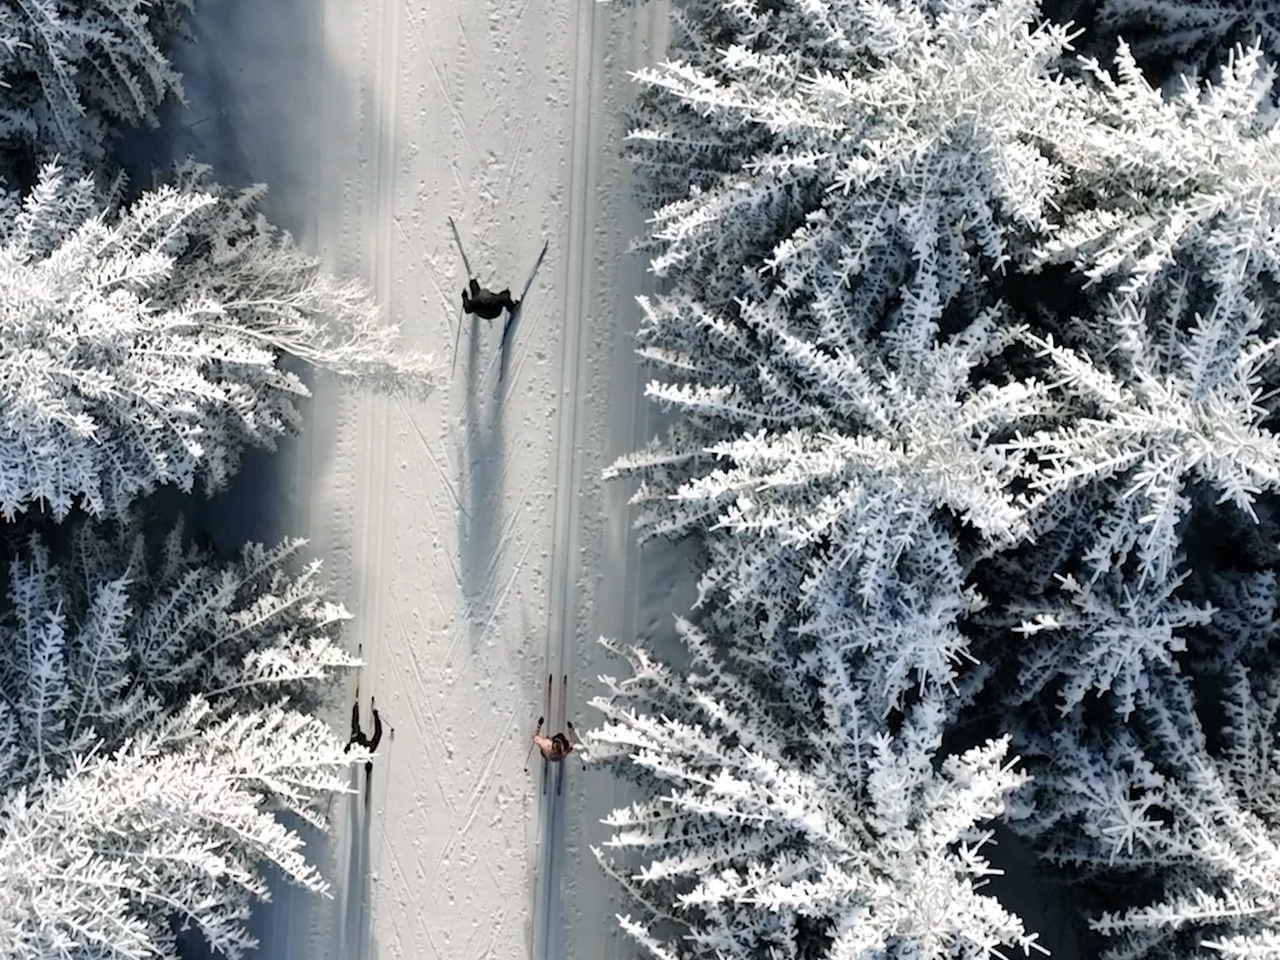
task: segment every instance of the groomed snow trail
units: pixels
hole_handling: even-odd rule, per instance
[[[598,821],[616,801],[611,780],[570,763],[563,796],[541,796],[537,762],[522,769],[547,672],[570,675],[570,718],[590,725],[584,705],[596,686],[595,639],[623,602],[631,537],[610,541],[605,528],[629,519],[599,477],[613,456],[634,446],[639,387],[631,343],[642,264],[623,253],[640,220],[626,202],[615,105],[644,40],[635,31],[636,15],[582,0],[521,0],[373,2],[327,1],[324,20],[327,61],[321,127],[331,133],[318,166],[316,241],[335,268],[365,276],[416,347],[435,350],[446,372],[461,320],[460,351],[453,380],[423,404],[346,395],[333,398],[333,450],[314,463],[310,531],[357,615],[352,633],[368,665],[360,687],[365,708],[372,693],[388,725],[368,807],[349,807],[335,839],[335,904],[329,955],[338,958],[554,958],[580,956],[584,939],[600,960],[616,955],[610,894],[587,847],[603,838]],[[499,353],[500,324],[462,318],[458,295],[467,280],[446,223],[451,214],[479,279],[492,288],[521,285],[545,238],[551,243],[502,363]]]
[[[423,404],[348,395],[321,384],[292,461],[283,532],[307,536],[355,614],[351,641],[368,663],[359,683],[363,717],[375,696],[387,727],[366,805],[362,769],[352,776],[360,795],[338,800],[333,837],[312,852],[329,866],[334,899],[322,900],[276,885],[274,904],[255,915],[264,957],[280,960],[427,958],[610,958],[635,954],[618,936],[613,914],[626,908],[589,853],[609,835],[599,818],[627,800],[622,785],[570,758],[563,797],[543,805],[537,760],[522,770],[547,671],[570,675],[570,719],[589,728],[597,675],[620,667],[600,660],[596,637],[669,636],[671,611],[685,609],[693,580],[678,551],[636,550],[625,486],[601,481],[602,469],[655,431],[633,350],[637,292],[651,292],[643,260],[624,251],[643,227],[620,156],[619,104],[633,92],[626,72],[652,61],[665,39],[666,5],[628,11],[583,0],[410,0],[274,0],[269,11],[254,0],[227,0],[198,10],[200,44],[182,55],[192,107],[180,115],[189,128],[174,153],[192,152],[232,183],[269,182],[268,212],[335,271],[369,280],[412,343],[450,367],[465,278],[445,218],[454,217],[473,266],[488,286],[522,285],[544,238],[551,244],[516,328],[500,393],[499,322],[463,326],[455,378]],[[350,701],[334,710],[333,725],[346,736]]]

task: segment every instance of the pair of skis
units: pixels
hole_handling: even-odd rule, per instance
[[[527,277],[517,301],[519,305],[514,311],[509,311],[503,328],[500,345],[503,361],[501,373],[505,374],[507,350],[509,338],[513,332],[526,297],[548,249],[549,241],[545,241],[534,264]],[[448,221],[469,281],[476,277],[464,249],[455,223],[449,215]],[[451,376],[455,373],[464,314],[460,315],[455,336]]]

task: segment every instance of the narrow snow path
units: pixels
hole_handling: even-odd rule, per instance
[[[600,603],[623,606],[626,559],[605,563],[606,491],[600,473],[615,454],[634,446],[639,386],[630,341],[640,269],[620,283],[615,278],[638,219],[625,199],[615,104],[636,51],[635,16],[579,0],[456,4],[445,0],[357,5],[331,0],[324,15],[328,62],[345,76],[347,99],[326,100],[322,122],[334,150],[320,166],[316,239],[336,266],[368,277],[416,346],[435,350],[448,367],[460,342],[453,380],[425,404],[337,396],[334,456],[312,468],[318,489],[309,520],[321,554],[332,557],[357,617],[353,632],[368,663],[363,684],[394,728],[375,770],[371,807],[347,818],[337,843],[338,917],[332,942],[344,957],[552,958],[579,955],[578,940],[600,941],[600,960],[616,955],[608,891],[584,841],[598,842],[598,821],[615,799],[611,781],[569,764],[563,797],[541,796],[537,762],[522,770],[547,671],[571,677],[570,717],[589,724],[583,705],[593,689]],[[545,238],[551,245],[502,359],[499,325],[462,318],[458,294],[467,279],[445,223],[452,214],[473,267],[486,285],[520,287]],[[631,418],[629,432],[617,436],[620,413]],[[354,137],[339,133],[354,116]]]
[[[612,914],[624,908],[589,852],[609,835],[598,820],[627,799],[623,786],[570,758],[563,797],[543,805],[537,758],[522,772],[547,670],[570,674],[569,718],[588,728],[597,674],[619,669],[599,659],[598,635],[662,639],[693,583],[679,551],[636,549],[625,487],[601,481],[603,468],[655,432],[633,351],[637,294],[650,288],[642,259],[624,251],[643,227],[620,156],[619,102],[632,94],[626,72],[652,60],[666,34],[665,4],[630,12],[584,0],[408,0],[273,0],[270,12],[251,0],[200,8],[202,45],[184,56],[190,98],[188,147],[232,182],[269,182],[268,212],[336,270],[368,279],[415,347],[435,351],[447,371],[460,333],[455,377],[425,403],[352,396],[321,385],[286,488],[290,533],[307,535],[356,614],[351,637],[368,664],[359,684],[365,723],[372,694],[388,726],[369,795],[340,799],[332,841],[315,853],[330,862],[334,899],[326,902],[281,888],[261,930],[263,954],[277,959],[613,957],[634,954],[618,937]],[[451,214],[482,282],[519,291],[544,239],[551,241],[503,365],[499,322],[458,325],[464,273],[445,219]],[[332,719],[345,736],[349,704]]]

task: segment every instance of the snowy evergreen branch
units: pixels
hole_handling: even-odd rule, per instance
[[[608,762],[643,786],[645,797],[607,818],[615,834],[596,854],[607,872],[620,878],[646,916],[620,918],[624,930],[656,957],[880,957],[892,948],[924,958],[1001,956],[1000,945],[1039,949],[1019,920],[977,889],[992,871],[981,850],[991,837],[979,825],[1003,813],[1009,795],[1027,781],[1006,758],[1006,741],[995,741],[937,761],[948,710],[930,696],[909,711],[900,731],[892,737],[877,715],[865,714],[841,667],[832,670],[827,693],[839,706],[822,717],[779,727],[790,708],[775,703],[767,687],[742,681],[698,628],[682,620],[678,627],[693,656],[692,671],[675,673],[638,648],[626,651],[601,641],[630,661],[634,676],[620,681],[603,676],[610,695],[592,701],[607,721],[586,737],[592,762]]]
[[[1061,199],[1060,228],[1040,247],[1031,262],[1072,262],[1095,283],[1109,277],[1123,295],[1142,293],[1177,299],[1205,284],[1215,292],[1205,303],[1219,302],[1228,323],[1245,308],[1241,300],[1263,302],[1255,287],[1260,277],[1276,278],[1280,264],[1280,204],[1274,187],[1280,178],[1280,112],[1272,108],[1270,91],[1276,73],[1257,46],[1236,50],[1217,82],[1201,84],[1184,77],[1175,92],[1166,97],[1145,78],[1127,45],[1121,44],[1116,56],[1114,77],[1094,59],[1084,63],[1093,85],[1071,84],[1076,108],[1089,118],[1082,128],[1066,126],[1053,138],[1055,155],[1071,175],[1071,189]],[[1190,310],[1209,311],[1193,298]]]
[[[131,525],[78,524],[69,536],[67,561],[55,562],[46,543],[36,535],[9,565],[10,612],[0,621],[0,711],[12,739],[0,755],[0,784],[25,784],[41,774],[59,774],[90,749],[112,751],[197,694],[204,697],[219,717],[261,709],[287,698],[295,709],[317,708],[338,672],[359,664],[342,649],[340,630],[350,614],[329,598],[315,561],[289,573],[304,541],[287,541],[272,549],[249,543],[236,563],[219,563],[207,552],[185,542],[179,525],[162,542],[148,541],[139,520]]]
[[[1114,908],[1090,921],[1094,929],[1110,937],[1107,960],[1143,957],[1204,957],[1203,947],[1249,957],[1267,957],[1275,938],[1275,918],[1280,910],[1280,828],[1276,815],[1280,793],[1276,739],[1280,717],[1280,675],[1269,662],[1255,671],[1237,663],[1226,672],[1220,691],[1192,683],[1166,669],[1151,667],[1131,725],[1110,728],[1089,723],[1079,708],[1051,731],[1028,742],[1036,777],[1038,815],[1019,822],[1018,828],[1041,841],[1050,859],[1128,880],[1121,888],[1136,892],[1154,883],[1157,902],[1123,904],[1113,895]],[[1199,703],[1207,694],[1222,707]]]
[[[1121,36],[1130,45],[1136,58],[1148,72],[1155,70],[1154,78],[1158,84],[1165,79],[1164,72],[1208,77],[1230,58],[1233,50],[1258,43],[1270,60],[1280,59],[1280,10],[1272,0],[1099,0],[1093,22],[1094,46],[1112,49]]]
[[[841,639],[882,659],[885,696],[893,703],[916,684],[952,686],[966,644],[955,623],[983,602],[965,583],[966,569],[945,518],[948,514],[989,542],[1010,544],[1026,534],[1025,514],[1034,504],[1016,490],[1032,477],[1024,451],[992,443],[1018,425],[1041,422],[1055,409],[1044,386],[1034,380],[981,383],[974,372],[1023,338],[997,309],[986,310],[961,331],[941,340],[934,318],[899,316],[897,326],[874,342],[832,319],[819,336],[803,335],[804,322],[777,297],[761,305],[744,304],[736,322],[717,318],[692,299],[673,296],[646,307],[641,339],[651,361],[688,380],[682,385],[651,383],[648,394],[687,415],[664,442],[618,461],[606,476],[636,476],[641,481],[632,500],[643,508],[637,522],[648,535],[702,534],[711,561],[700,585],[703,598],[721,591],[732,603],[759,603],[777,632]],[[672,345],[665,354],[653,352],[657,343]]]
[[[117,128],[157,124],[157,108],[168,97],[184,100],[181,79],[166,56],[165,47],[184,31],[184,16],[193,9],[193,0],[3,0],[0,4],[0,83],[5,90],[0,114],[0,143],[42,159],[58,154],[100,163]],[[14,177],[13,168],[1,171],[6,178]]]
[[[394,354],[395,328],[378,324],[378,309],[364,287],[328,278],[282,234],[252,212],[262,190],[194,192],[204,182],[205,168],[185,167],[176,185],[159,186],[123,210],[101,209],[91,180],[72,180],[50,165],[13,219],[0,225],[0,335],[0,511],[9,518],[37,503],[61,520],[78,503],[90,512],[120,514],[136,498],[166,483],[189,492],[199,476],[207,493],[224,487],[246,445],[273,448],[277,439],[298,427],[297,398],[309,395],[301,379],[279,366],[279,353],[292,353],[320,368],[365,386],[423,391],[431,387],[431,357]]]
[[[1141,530],[1140,579],[1160,583],[1169,576],[1179,544],[1178,527],[1191,504],[1183,489],[1201,481],[1255,520],[1253,504],[1259,492],[1280,490],[1280,438],[1263,424],[1272,413],[1258,402],[1264,388],[1277,380],[1272,361],[1280,336],[1265,333],[1262,312],[1256,308],[1232,317],[1217,309],[1186,327],[1180,310],[1152,317],[1127,300],[1103,317],[1114,330],[1114,346],[1101,363],[1045,338],[1030,337],[1057,371],[1056,386],[1067,392],[1063,406],[1074,405],[1080,414],[1064,420],[1067,426],[1038,431],[1003,444],[1037,462],[1038,472],[1030,487],[1050,497],[1101,479],[1115,480],[1123,495],[1116,516],[1099,518],[1099,526],[1126,529],[1134,521]]]
[[[171,923],[199,928],[212,948],[235,960],[256,945],[246,926],[250,903],[270,896],[261,872],[264,863],[274,864],[288,880],[318,893],[328,888],[318,869],[305,858],[301,839],[274,819],[273,810],[281,805],[315,821],[329,796],[346,791],[343,769],[368,757],[358,748],[348,755],[325,723],[275,706],[217,722],[206,704],[197,697],[187,707],[138,731],[111,754],[101,749],[75,757],[59,774],[48,773],[29,786],[9,790],[0,806],[0,937],[7,956],[40,960],[63,955],[141,960],[179,957]]]
[[[356,280],[342,281],[323,271],[317,258],[298,249],[289,234],[271,225],[257,207],[268,191],[264,184],[237,191],[212,181],[209,166],[188,162],[175,169],[174,185],[186,194],[213,196],[215,202],[192,211],[186,248],[176,256],[169,304],[194,300],[216,305],[206,324],[304,360],[322,374],[339,377],[358,388],[423,396],[434,387],[436,367],[433,357],[401,349],[399,325],[386,323],[367,286]]]
[[[1176,596],[1185,576],[1171,577],[1160,583],[1133,586],[1115,567],[1106,576],[1081,583],[1069,574],[1059,578],[1062,598],[1013,601],[1003,615],[1022,618],[1013,631],[1026,637],[1050,633],[1049,641],[1032,645],[1023,655],[1017,686],[1009,703],[1029,703],[1051,685],[1058,684],[1061,713],[1068,714],[1090,694],[1112,694],[1117,712],[1127,719],[1134,709],[1137,695],[1145,686],[1152,664],[1170,669],[1175,654],[1185,649],[1184,628],[1209,623],[1215,611],[1212,607],[1199,607]]]

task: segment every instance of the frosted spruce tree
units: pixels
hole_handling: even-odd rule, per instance
[[[676,293],[646,304],[641,353],[666,376],[649,394],[688,415],[666,439],[618,464],[617,473],[638,475],[646,529],[659,533],[706,531],[713,561],[703,585],[732,597],[802,597],[800,617],[767,609],[778,630],[834,631],[865,645],[890,636],[903,611],[869,620],[844,600],[895,597],[891,573],[906,544],[935,557],[916,530],[948,514],[996,551],[1074,517],[1073,501],[1092,483],[1115,484],[1096,552],[1140,529],[1135,587],[1159,592],[1173,565],[1187,482],[1205,481],[1246,512],[1254,492],[1274,485],[1277,449],[1257,397],[1275,385],[1270,360],[1275,342],[1264,289],[1273,278],[1272,124],[1261,104],[1270,76],[1255,54],[1242,55],[1220,82],[1165,102],[1121,49],[1115,81],[1093,63],[1088,84],[1054,77],[1046,64],[1065,46],[1059,28],[1030,29],[1031,6],[1008,4],[847,4],[730,6],[697,22],[685,17],[676,60],[640,78],[657,92],[642,97],[642,112],[672,119],[636,131],[649,181],[676,190],[679,168],[696,166],[689,196],[663,207],[655,222],[655,272],[672,277]],[[990,301],[1000,269],[1070,267],[1090,281],[1094,317],[1039,317],[1026,327]],[[690,146],[699,123],[706,142],[745,127],[758,155],[714,176],[704,169],[730,157]],[[892,660],[944,682],[963,644],[954,635]],[[877,104],[893,90],[901,100],[951,83],[896,123]],[[817,84],[847,42],[856,51],[836,77],[858,95],[830,100],[834,79]],[[816,52],[794,78],[759,50]],[[804,141],[822,157],[804,168],[776,158],[799,153]],[[976,192],[988,198],[983,215],[949,206]],[[943,242],[954,223],[991,225],[970,236]],[[856,212],[874,197],[878,217],[894,211],[892,228]],[[954,60],[993,75],[956,82]],[[862,255],[882,235],[894,240],[880,256]],[[1014,204],[1008,184],[1040,184]],[[1006,158],[986,181],[986,155]],[[943,598],[940,607],[961,612],[974,606]],[[831,169],[865,173],[846,185]]]
[[[1201,562],[1186,563],[1185,529],[1197,513],[1230,524],[1229,510],[1256,523],[1258,499],[1280,489],[1280,443],[1273,429],[1280,330],[1272,291],[1280,272],[1277,130],[1267,102],[1272,73],[1253,51],[1241,53],[1219,81],[1164,98],[1146,82],[1128,51],[1120,49],[1115,80],[1092,63],[1095,84],[1081,88],[1081,107],[1091,114],[1096,135],[1060,155],[1078,174],[1059,208],[1060,228],[1030,262],[1068,264],[1086,278],[1092,313],[1042,325],[1024,339],[1050,367],[1039,375],[1054,383],[1059,410],[1045,426],[999,443],[1037,465],[1027,488],[1042,508],[1034,543],[995,565],[1009,577],[978,577],[981,590],[1014,597],[1000,613],[987,615],[1031,639],[1022,652],[1015,699],[1024,703],[1052,683],[1067,711],[1088,692],[1117,694],[1110,703],[1127,715],[1150,666],[1170,666],[1183,646],[1183,628],[1203,621],[1207,610],[1181,597],[1180,582]]]
[[[963,584],[973,542],[995,548],[1027,536],[1035,458],[997,440],[1046,421],[1057,407],[1031,366],[1013,361],[1028,334],[995,298],[1000,271],[1030,256],[1035,241],[1052,230],[1051,206],[1063,188],[1063,170],[1040,145],[1084,123],[1077,97],[1048,68],[1068,45],[1063,27],[1033,25],[1035,2],[885,4],[871,0],[831,0],[817,3],[697,4],[682,8],[668,62],[637,75],[644,86],[631,143],[649,192],[668,201],[654,214],[652,270],[671,281],[674,292],[645,302],[640,352],[662,378],[649,385],[648,395],[683,415],[669,435],[615,465],[613,475],[639,478],[640,524],[648,535],[703,534],[711,557],[702,592],[762,606],[769,640],[791,632],[828,635],[880,653],[884,687],[894,702],[916,681],[952,685],[967,644],[956,622],[984,602]]]
[[[348,754],[326,723],[309,714],[339,671],[358,665],[340,648],[339,631],[348,614],[326,596],[315,562],[290,575],[285,569],[302,544],[293,540],[270,550],[249,544],[237,562],[218,563],[206,552],[185,542],[179,527],[160,540],[145,538],[141,526],[80,523],[61,531],[66,562],[56,562],[38,534],[8,565],[8,610],[0,621],[0,906],[0,939],[9,957],[178,957],[171,922],[198,927],[214,948],[236,959],[252,941],[244,925],[251,901],[267,896],[261,866],[272,862],[289,879],[317,892],[326,889],[322,876],[305,857],[300,838],[277,822],[272,812],[284,808],[323,828],[330,797],[346,788],[345,766],[367,758],[360,749]]]
[[[1211,955],[1258,958],[1274,956],[1280,934],[1280,824],[1277,820],[1280,713],[1280,681],[1271,656],[1250,666],[1222,661],[1216,678],[1188,678],[1157,667],[1150,669],[1131,722],[1122,726],[1100,723],[1080,706],[1027,740],[1036,787],[1035,814],[1014,825],[1041,844],[1045,855],[1106,889],[1109,909],[1090,918],[1091,928],[1107,937],[1106,960],[1147,957],[1190,958]],[[1249,588],[1252,603],[1275,608],[1275,576],[1256,578]],[[1273,621],[1264,628],[1274,636]]]
[[[908,710],[895,733],[864,702],[864,689],[829,645],[823,682],[807,686],[815,707],[786,693],[805,685],[773,682],[756,658],[717,653],[715,640],[683,619],[678,628],[692,655],[691,670],[672,670],[638,647],[625,651],[601,641],[631,662],[632,677],[602,677],[609,694],[592,701],[607,721],[587,736],[590,762],[604,762],[641,787],[643,798],[609,816],[613,837],[595,853],[607,873],[619,880],[641,913],[619,917],[623,930],[655,958],[735,960],[764,956],[784,960],[910,956],[926,959],[1002,957],[1001,945],[1028,953],[1039,946],[1017,918],[979,888],[993,871],[982,850],[992,835],[983,825],[1004,812],[1026,777],[1014,770],[1003,740],[993,740],[957,755],[939,756],[949,707],[929,694]],[[750,639],[735,635],[733,648],[751,648]]]
[[[680,415],[670,432],[615,466],[614,475],[635,479],[645,535],[696,536],[707,546],[700,613],[716,618],[728,607],[749,626],[723,635],[728,650],[758,672],[724,703],[770,703],[753,684],[792,684],[790,725],[809,726],[828,709],[814,694],[830,676],[850,676],[863,716],[890,725],[953,686],[953,700],[1035,749],[1073,718],[1102,738],[1141,721],[1162,693],[1152,685],[1178,665],[1224,607],[1198,594],[1186,529],[1226,517],[1255,520],[1277,477],[1274,435],[1274,204],[1272,76],[1255,51],[1244,51],[1214,83],[1162,98],[1122,46],[1113,76],[1092,62],[1064,75],[1065,29],[1035,24],[1035,4],[1000,2],[701,2],[680,5],[668,62],[644,72],[632,145],[655,216],[647,248],[670,292],[642,303],[641,354],[658,372],[648,394]],[[614,760],[636,777],[676,775],[662,744],[689,763],[713,754],[654,709],[635,722],[616,716]],[[702,906],[682,899],[714,870],[680,864],[687,872],[669,886],[627,881],[647,913],[632,929],[656,950],[676,952],[650,921],[703,924]],[[759,922],[732,877],[712,915],[717,946]],[[1074,830],[1063,771],[1043,764],[1040,819]],[[644,849],[677,840],[644,834],[640,814],[616,813],[616,823]],[[1170,847],[1147,866],[1175,882],[1181,850]],[[1005,299],[1038,286],[1015,310]],[[706,790],[736,780],[706,776]]]
[[[40,183],[0,223],[0,340],[0,512],[7,518],[36,506],[60,520],[78,505],[95,515],[119,515],[133,500],[164,484],[191,491],[198,479],[208,493],[224,487],[246,445],[269,448],[299,425],[298,401],[309,394],[303,381],[279,363],[285,353],[362,387],[420,393],[431,387],[432,357],[396,352],[397,327],[383,324],[378,307],[362,283],[336,281],[254,210],[263,188],[235,192],[207,183],[205,167],[183,167],[172,184],[156,187],[123,209],[104,208],[91,179],[72,179],[52,165],[42,172]]]
[[[22,167],[59,153],[95,164],[102,160],[112,134],[120,128],[157,124],[157,107],[168,97],[183,99],[181,79],[165,55],[169,43],[186,35],[184,17],[191,11],[193,0],[3,0],[0,4],[0,79],[4,93],[0,107],[0,142],[8,152],[7,168],[0,171],[12,187],[26,187]]]

